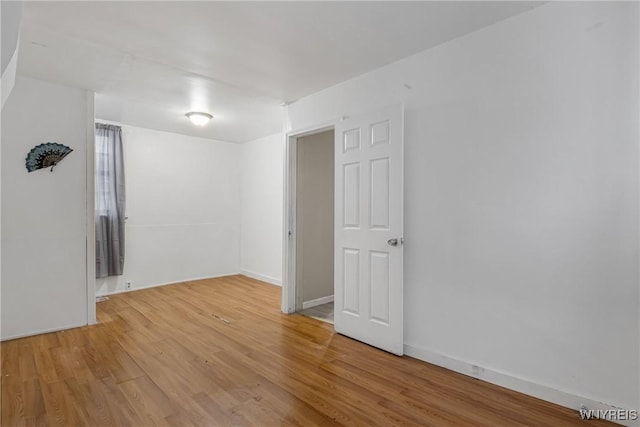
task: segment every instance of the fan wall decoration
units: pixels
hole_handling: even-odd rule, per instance
[[[53,172],[53,168],[70,153],[74,150],[65,145],[57,143],[48,142],[36,146],[29,152],[26,158],[26,167],[29,173],[36,170],[50,167]]]

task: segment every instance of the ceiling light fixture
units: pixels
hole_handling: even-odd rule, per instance
[[[191,122],[196,125],[201,126],[202,126],[208,123],[213,117],[212,115],[204,112],[190,112],[185,115],[191,120]]]

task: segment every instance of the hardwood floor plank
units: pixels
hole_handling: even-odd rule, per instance
[[[157,385],[171,398],[180,405],[185,406],[190,404],[190,396],[203,390],[216,393],[218,400],[228,402],[228,407],[235,406],[238,402],[230,397],[226,398],[226,393],[223,391],[205,376],[203,376],[198,372],[192,372],[189,367],[175,365],[169,359],[155,357],[158,350],[154,349],[148,349],[149,353],[140,357],[138,360],[142,368],[149,376],[153,377]],[[138,344],[128,341],[126,337],[122,337],[122,343],[129,348],[134,348]]]
[[[210,420],[215,420],[216,424],[220,426],[249,426],[252,424],[241,414],[224,408],[220,404],[215,393],[212,398],[208,393],[197,393],[191,397],[197,405],[208,415]]]
[[[214,356],[217,363],[226,371],[231,371],[243,373],[243,379],[238,378],[234,380],[241,383],[250,384],[256,384],[256,386],[250,388],[251,393],[250,398],[259,402],[264,400],[263,404],[267,403],[284,421],[288,421],[294,424],[307,425],[326,425],[331,423],[329,418],[293,394],[287,391],[278,384],[271,381],[253,370],[247,370],[244,364],[231,354],[225,353],[219,353]],[[291,407],[299,408],[300,411],[292,412]]]
[[[39,379],[36,378],[30,379],[23,382],[23,392],[25,408],[25,417],[27,420],[26,425],[48,425],[47,418],[46,409]]]
[[[114,377],[107,377],[100,380],[95,386],[104,394],[110,412],[114,419],[114,425],[119,426],[140,426],[144,425],[143,416],[135,410],[126,397],[113,378]]]
[[[34,359],[41,383],[55,383],[59,381],[58,374],[56,369],[52,351],[60,347],[55,347],[46,350],[34,351],[33,355]]]
[[[299,363],[282,363],[282,359],[275,357],[271,354],[264,354],[256,352],[249,355],[237,355],[237,359],[244,364],[246,370],[251,365],[255,371],[260,373],[272,382],[279,384],[286,390],[295,395],[333,420],[345,425],[376,425],[373,419],[362,409],[353,403],[354,397],[349,397],[347,391],[323,379],[319,380],[312,370],[301,368]]]
[[[94,343],[101,356],[102,361],[106,363],[107,368],[112,376],[116,379],[117,382],[122,382],[145,375],[135,361],[119,343],[111,338],[111,336],[104,331],[96,328],[97,335],[97,339]]]
[[[50,425],[61,426],[90,425],[86,415],[86,411],[79,402],[83,399],[78,396],[73,395],[73,390],[63,381],[51,383],[42,384],[42,391],[48,418]]]
[[[3,426],[241,426],[488,426],[596,426],[611,425],[603,421],[581,421],[577,412],[407,357],[397,357],[335,333],[331,324],[298,315],[280,314],[281,288],[242,276],[231,276],[187,282],[111,296],[109,300],[97,304],[98,325],[2,342],[1,347],[1,420]]]
[[[170,425],[164,419],[176,413],[179,407],[150,379],[146,375],[119,383],[118,386],[134,409],[140,414],[143,422],[150,423],[154,425]]]
[[[22,382],[19,376],[13,375],[3,375],[1,390],[2,394],[1,398],[2,402],[2,425],[24,425],[24,419],[27,415],[25,405],[25,400],[23,394]]]
[[[492,412],[483,402],[465,400],[465,393],[446,393],[439,387],[408,388],[405,382],[379,376],[375,372],[371,372],[346,363],[340,359],[331,363],[323,365],[323,369],[345,376],[353,381],[359,381],[366,385],[370,390],[374,390],[384,397],[381,406],[394,411],[406,414],[413,419],[430,419],[432,411],[436,416],[442,416],[446,414],[446,418],[435,418],[435,422],[450,423],[454,421],[462,425],[485,425],[492,419],[503,425],[519,425],[519,419],[510,419],[499,413]]]
[[[103,360],[102,353],[93,345],[88,345],[80,348],[80,357],[82,357],[85,365],[90,372],[93,378],[100,379],[110,377],[110,373],[107,367],[107,363]],[[93,334],[99,329],[95,327],[87,330],[87,335],[96,339],[99,339]]]
[[[20,376],[23,380],[27,380],[34,379],[38,378],[38,374],[33,353],[33,347],[28,341],[24,340],[20,340],[18,345],[19,363],[19,372]]]

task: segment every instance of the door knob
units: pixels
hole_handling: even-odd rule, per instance
[[[387,244],[390,246],[397,246],[398,244],[398,239],[396,238],[392,238],[387,241]]]

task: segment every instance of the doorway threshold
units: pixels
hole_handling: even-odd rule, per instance
[[[298,311],[298,313],[327,323],[334,324],[334,301]]]

